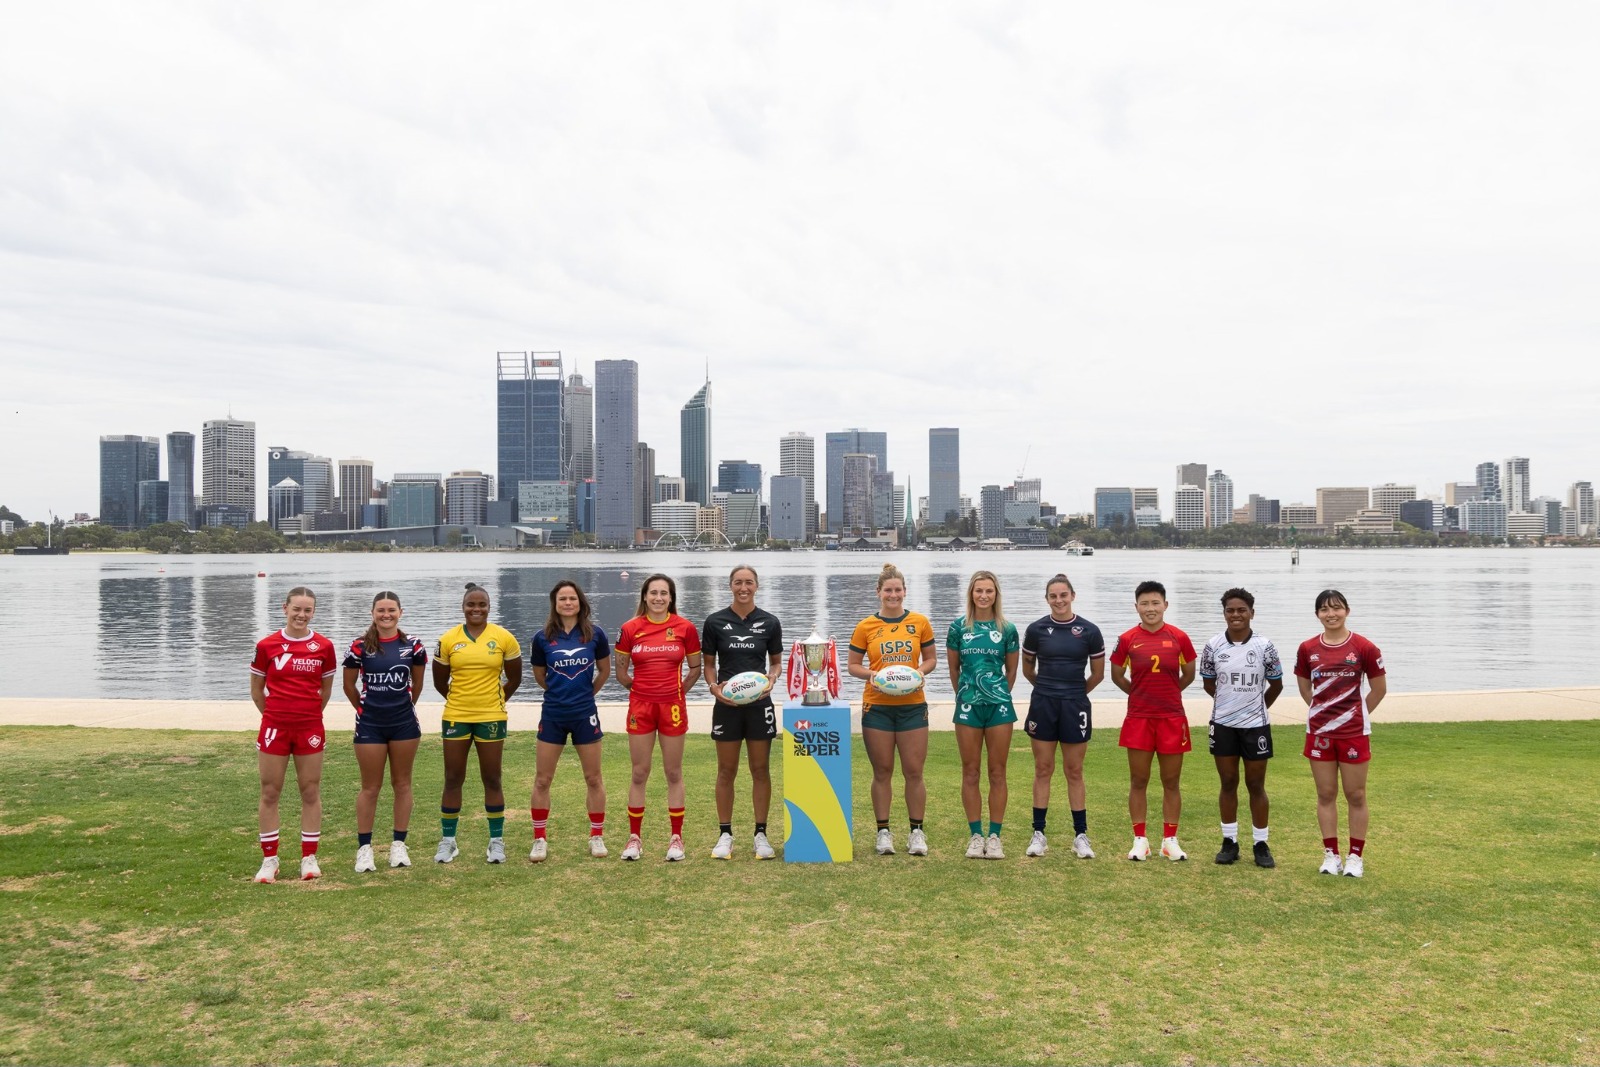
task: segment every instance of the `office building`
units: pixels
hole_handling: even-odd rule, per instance
[[[1505,502],[1497,499],[1469,501],[1458,507],[1460,525],[1467,533],[1503,541],[1507,535],[1508,510]]]
[[[1370,507],[1370,496],[1368,488],[1364,487],[1325,487],[1316,489],[1317,503],[1317,523],[1330,529],[1355,517],[1358,512]]]
[[[1509,512],[1506,517],[1506,535],[1508,540],[1519,541],[1533,540],[1546,536],[1549,531],[1545,513],[1530,511],[1521,512]]]
[[[517,524],[541,530],[545,544],[563,544],[568,540],[571,523],[570,505],[573,496],[570,485],[564,482],[519,482],[517,517]]]
[[[204,503],[209,506],[224,505],[233,510],[216,514],[227,516],[232,526],[242,513],[245,524],[255,521],[256,496],[255,423],[231,418],[207,420],[202,426],[202,492]]]
[[[819,520],[815,481],[815,439],[809,435],[799,431],[791,431],[779,440],[779,476],[801,476],[805,485],[805,495],[806,531],[803,540],[814,540],[818,531]]]
[[[806,480],[801,475],[789,474],[773,476],[770,480],[770,502],[769,535],[773,540],[800,543],[807,540],[806,519],[807,515]]]
[[[1510,457],[1503,461],[1500,476],[1501,499],[1507,504],[1509,513],[1524,513],[1530,511],[1531,491],[1529,460],[1525,457]]]
[[[388,484],[388,519],[391,526],[397,528],[442,525],[443,484],[439,473],[396,473]]]
[[[984,539],[1004,537],[1005,524],[1005,495],[1001,486],[994,484],[981,487],[979,510],[979,536]]]
[[[640,441],[636,449],[635,469],[638,482],[639,513],[642,523],[645,516],[651,515],[651,509],[657,501],[657,477],[655,471],[656,454],[654,449],[646,443]]]
[[[1208,526],[1219,527],[1232,524],[1234,507],[1234,489],[1232,479],[1219,469],[1207,477],[1207,488]]]
[[[1318,526],[1318,506],[1300,503],[1281,505],[1279,522],[1283,525],[1299,528]]]
[[[1433,501],[1424,499],[1408,499],[1400,503],[1396,510],[1396,516],[1400,522],[1410,525],[1421,531],[1431,531],[1435,529],[1435,507]]]
[[[338,461],[338,487],[337,508],[345,517],[348,529],[361,529],[362,510],[370,501],[373,494],[374,466],[373,461],[359,458]]]
[[[100,488],[99,523],[127,533],[150,523],[140,523],[139,486],[141,482],[154,481],[159,478],[160,443],[158,438],[132,435],[104,435],[99,438]]]
[[[749,490],[739,490],[728,493],[722,505],[725,517],[725,533],[730,540],[736,543],[750,542],[758,539],[761,525],[761,493]]]
[[[180,523],[187,528],[194,524],[195,498],[195,434],[176,430],[166,436],[168,464],[168,511],[166,521]]]
[[[941,427],[929,429],[929,456],[928,509],[929,521],[934,525],[950,528],[960,523],[960,437],[958,427]]]
[[[1593,536],[1596,532],[1597,517],[1595,499],[1592,483],[1588,481],[1576,481],[1568,489],[1567,507],[1574,511],[1577,528],[1574,536]],[[169,465],[169,481],[172,475]]]
[[[683,407],[680,414],[680,447],[681,461],[680,472],[685,481],[687,498],[704,506],[710,503],[713,486],[711,419],[711,384],[709,378]]]
[[[594,391],[581,374],[573,373],[567,379],[563,399],[564,434],[563,453],[567,458],[567,480],[575,484],[594,477]]]
[[[475,470],[455,471],[445,479],[446,524],[453,525],[478,526],[486,524],[488,507],[491,496],[491,481],[487,474]]]
[[[840,531],[857,531],[873,528],[872,506],[873,477],[877,469],[877,457],[867,453],[848,453],[842,457],[841,470]]]
[[[1500,474],[1500,466],[1491,460],[1477,464],[1475,471],[1475,482],[1478,488],[1478,499],[1490,501],[1502,500]]]
[[[641,524],[639,480],[637,469],[638,428],[638,367],[635,361],[627,359],[597,361],[595,365],[595,460],[596,466],[595,535],[601,546],[627,547],[632,545],[636,531]]]
[[[1400,517],[1400,508],[1403,503],[1418,499],[1415,485],[1407,486],[1386,483],[1371,489],[1370,507],[1394,518]]]
[[[1179,531],[1189,532],[1201,530],[1205,527],[1204,490],[1193,484],[1186,483],[1178,486],[1174,493],[1173,520],[1174,528]]]
[[[741,460],[720,460],[717,470],[716,489],[728,493],[749,491],[760,494],[762,483],[762,469],[760,465]]]
[[[300,532],[303,527],[301,517],[304,513],[302,486],[292,478],[285,477],[275,484],[270,485],[268,491],[268,521],[272,528],[281,532]]]
[[[843,457],[847,454],[863,454],[875,457],[877,470],[888,471],[886,433],[856,429],[826,433],[825,444],[826,511],[829,532],[838,533],[844,526],[844,509],[843,498],[844,488]]]
[[[1546,533],[1559,534],[1562,529],[1561,511],[1563,506],[1559,499],[1547,496],[1541,496],[1531,500],[1528,512],[1544,516]]]
[[[1131,528],[1136,524],[1133,512],[1133,493],[1131,487],[1110,487],[1095,489],[1095,523],[1097,528]]]
[[[1444,484],[1443,503],[1448,506],[1457,506],[1470,500],[1483,499],[1480,488],[1476,482],[1453,482]]]
[[[566,478],[563,447],[567,429],[563,414],[565,383],[560,352],[498,352],[497,357],[497,461],[496,500],[518,502],[520,481],[559,482]]]
[[[136,488],[136,528],[144,529],[167,521],[169,493],[169,483],[164,480],[153,479],[139,481]]]
[[[1177,465],[1176,472],[1176,486],[1181,487],[1188,484],[1200,488],[1202,495],[1202,522],[1208,526],[1209,511],[1205,502],[1205,497],[1208,490],[1208,465],[1201,463],[1186,463]]]
[[[684,478],[657,474],[656,479],[656,489],[653,502],[679,501],[686,500]]]
[[[871,527],[880,530],[889,529],[900,525],[903,507],[897,511],[896,501],[897,489],[892,471],[874,471],[871,476]]]
[[[661,501],[652,506],[649,528],[663,535],[674,534],[691,541],[696,537],[701,506],[695,502],[683,500]]]

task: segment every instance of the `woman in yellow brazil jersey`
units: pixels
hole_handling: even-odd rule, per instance
[[[446,699],[442,727],[445,772],[441,808],[442,838],[435,856],[436,862],[449,863],[459,854],[456,837],[469,754],[476,746],[490,835],[486,862],[504,863],[504,798],[501,781],[502,756],[507,724],[506,704],[522,682],[521,648],[511,632],[488,621],[490,602],[487,592],[475,583],[468,583],[462,605],[465,621],[440,637],[433,661],[434,688]]]
[[[889,820],[895,759],[899,754],[910,830],[907,849],[910,855],[928,855],[928,845],[923,826],[926,802],[926,788],[923,775],[928,748],[928,707],[924,690],[896,696],[877,690],[871,678],[884,667],[898,665],[911,666],[925,675],[936,666],[936,641],[927,616],[904,609],[906,591],[904,575],[891,564],[884,565],[876,584],[881,609],[857,624],[849,643],[848,673],[866,682],[862,700],[862,734],[873,775],[871,794],[877,828],[875,850],[881,855],[893,855],[895,850]]]

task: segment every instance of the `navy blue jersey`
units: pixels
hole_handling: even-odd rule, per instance
[[[1090,660],[1105,655],[1104,639],[1098,626],[1076,615],[1066,622],[1057,621],[1048,615],[1030,624],[1025,631],[1021,646],[1022,655],[1036,659],[1034,691],[1051,696],[1085,696],[1085,678]]]
[[[748,616],[741,619],[730,606],[711,614],[700,629],[701,650],[705,655],[715,657],[718,683],[724,682],[737,674],[751,671],[767,674],[771,657],[782,657],[784,649],[780,622],[773,614],[755,606]]]
[[[599,625],[592,625],[592,638],[586,643],[578,630],[568,631],[551,641],[543,630],[536,632],[526,646],[531,666],[544,668],[546,672],[546,688],[543,701],[544,713],[554,716],[570,717],[595,713],[594,683],[597,663],[611,656],[611,647],[607,635]]]
[[[365,638],[358,638],[350,644],[343,662],[343,667],[360,671],[360,685],[362,696],[360,719],[381,725],[398,723],[415,716],[411,694],[412,668],[427,664],[427,653],[420,640],[408,637],[403,641],[397,637],[379,640],[377,653],[368,653],[365,648]]]

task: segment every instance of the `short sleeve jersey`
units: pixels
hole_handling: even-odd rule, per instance
[[[719,683],[745,671],[767,672],[771,657],[782,657],[783,643],[781,625],[775,616],[759,607],[753,608],[749,615],[742,618],[729,607],[713,613],[707,618],[700,631],[701,648],[705,655],[716,657],[717,679]]]
[[[339,658],[332,641],[313,631],[300,638],[291,638],[282,630],[257,642],[250,669],[252,674],[264,678],[265,702],[264,717],[284,726],[321,725],[323,709],[321,689],[324,680],[339,670]]]
[[[672,613],[661,623],[653,623],[644,615],[627,620],[620,629],[614,650],[629,657],[633,674],[631,698],[658,703],[681,703],[684,699],[681,677],[682,665],[688,657],[701,651],[699,636],[693,624],[681,616]]]
[[[581,630],[575,629],[550,638],[544,630],[537,631],[529,640],[528,651],[530,666],[545,670],[544,714],[556,718],[571,718],[593,714],[596,709],[594,683],[598,662],[609,658],[611,651],[609,640],[602,627],[591,625],[591,637],[587,642],[583,640]]]
[[[398,635],[387,639],[379,638],[377,652],[367,653],[363,636],[352,641],[344,656],[343,667],[360,671],[359,681],[362,697],[358,718],[364,721],[378,724],[409,720],[415,711],[411,695],[412,669],[428,662],[427,652],[419,639],[407,637],[403,642]]]
[[[1308,711],[1308,733],[1337,738],[1370,735],[1370,719],[1362,691],[1362,677],[1379,677],[1385,674],[1381,651],[1370,640],[1352,632],[1345,641],[1337,645],[1326,644],[1320,634],[1299,645],[1296,659],[1295,674],[1312,682],[1312,696]]]
[[[856,625],[850,640],[850,651],[860,654],[869,670],[875,672],[889,665],[905,665],[919,670],[924,648],[937,642],[927,616],[914,612],[907,612],[892,621],[874,613]],[[911,706],[925,703],[927,699],[924,690],[898,696],[884,693],[868,682],[863,691],[863,709],[879,706]]]
[[[1269,719],[1265,698],[1269,682],[1282,679],[1282,668],[1278,652],[1270,640],[1254,632],[1242,643],[1232,643],[1225,631],[1211,638],[1201,651],[1197,669],[1201,678],[1214,681],[1215,693],[1211,723],[1241,730],[1268,727]]]
[[[512,633],[490,622],[475,639],[467,633],[465,624],[456,626],[441,637],[435,652],[436,661],[450,670],[449,692],[443,713],[444,720],[460,722],[488,722],[507,719],[501,679],[505,663],[521,659],[521,648]]]
[[[1064,622],[1047,615],[1028,625],[1021,643],[1021,653],[1035,660],[1034,692],[1053,697],[1083,697],[1086,692],[1086,673],[1091,660],[1104,657],[1106,653],[1102,631],[1093,623],[1076,615]]]
[[[1009,705],[1011,701],[1010,687],[1006,680],[1005,667],[1007,658],[1019,651],[1020,643],[1016,627],[1008,621],[999,626],[992,621],[978,621],[969,627],[964,616],[953,621],[947,633],[946,648],[957,653],[960,660],[956,700],[966,704]]]
[[[1131,689],[1127,713],[1129,717],[1183,716],[1184,712],[1179,676],[1182,665],[1196,661],[1196,656],[1191,641],[1184,632],[1164,623],[1161,628],[1152,632],[1139,625],[1121,634],[1112,654],[1112,663],[1119,665],[1127,664],[1131,672]]]

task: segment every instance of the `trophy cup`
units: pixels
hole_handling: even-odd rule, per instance
[[[788,675],[788,689],[791,699],[799,699],[801,706],[812,707],[829,706],[837,697],[840,685],[836,643],[832,638],[824,638],[814,629],[808,637],[795,643],[791,653]]]

